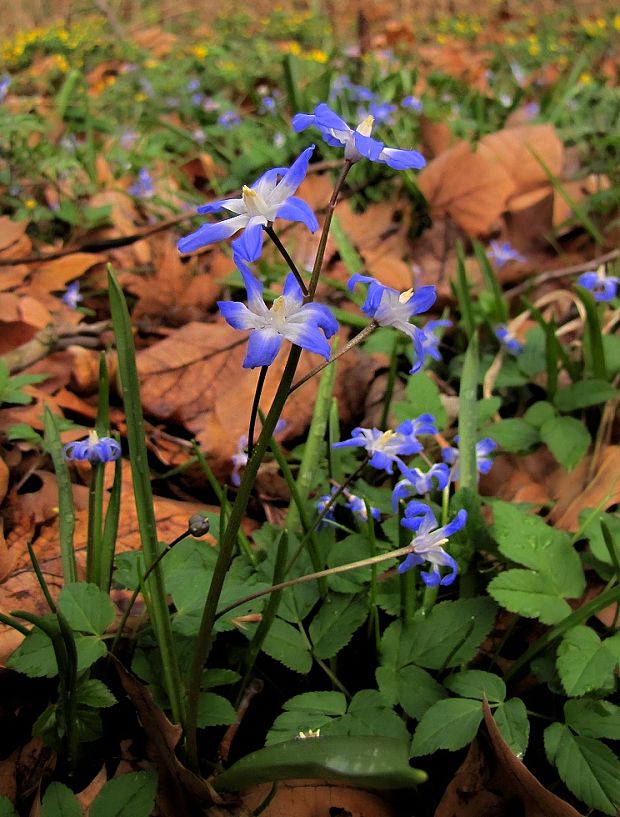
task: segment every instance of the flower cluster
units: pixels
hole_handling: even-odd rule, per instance
[[[475,448],[477,469],[480,474],[484,474],[488,473],[492,466],[493,462],[489,455],[497,448],[497,444],[492,438],[485,438],[476,444]],[[451,479],[458,482],[460,475],[460,470],[459,465],[460,453],[457,447],[446,446],[442,450],[442,456],[444,463],[451,465]],[[454,439],[458,445],[459,439],[458,434]]]

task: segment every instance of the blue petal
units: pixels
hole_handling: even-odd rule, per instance
[[[255,261],[260,257],[262,250],[263,232],[263,228],[262,224],[253,224],[247,226],[240,237],[234,240],[231,244],[234,253],[239,256],[242,260],[250,262]]]
[[[217,305],[224,320],[235,329],[242,330],[255,328],[254,317],[248,308],[243,303],[232,301],[218,301]]]
[[[447,538],[464,527],[467,521],[467,511],[461,508],[454,519],[444,527],[444,534]]]
[[[292,127],[296,132],[300,132],[315,124],[316,117],[314,114],[298,113],[293,117],[292,122]]]
[[[398,569],[398,573],[403,573],[410,569],[419,565],[423,563],[424,559],[419,555],[411,552],[399,566]]]
[[[257,314],[261,313],[267,309],[263,296],[263,285],[252,273],[243,260],[236,255],[233,255],[234,260],[242,276],[246,288],[248,304],[251,310]]]
[[[316,146],[312,145],[304,150],[291,166],[277,186],[278,193],[283,196],[285,195],[290,196],[295,192],[304,179],[307,173],[308,163]]]
[[[424,582],[428,587],[432,587],[437,586],[440,582],[440,576],[438,568],[434,565],[430,572],[421,571],[420,574]]]
[[[304,315],[308,315],[313,322],[324,331],[326,337],[330,338],[338,331],[339,327],[338,322],[328,307],[324,305],[315,303],[310,303],[303,306],[301,310]]]
[[[414,358],[412,367],[409,374],[415,374],[420,371],[423,365],[425,357],[424,338],[424,333],[416,327],[413,327],[412,338],[414,349]]]
[[[242,199],[238,198],[236,199],[232,199],[220,200],[197,207],[197,213],[204,214],[216,212],[222,209],[228,209],[226,205],[229,204],[232,206],[237,203],[244,208],[240,210],[241,213],[245,212],[245,206]],[[236,208],[233,212],[239,212]]]
[[[247,217],[243,216],[237,216],[215,223],[207,223],[202,225],[199,229],[187,236],[179,240],[177,247],[181,253],[186,253],[193,252],[208,245],[228,238],[239,230],[243,228],[247,222]]]
[[[308,321],[298,323],[287,321],[282,331],[283,336],[293,343],[309,351],[320,355],[329,360],[331,352],[329,344],[320,330],[312,323]]]
[[[286,277],[283,289],[283,296],[288,301],[292,301],[300,310],[303,303],[303,293],[295,275],[291,272]]]
[[[363,438],[359,437],[354,437],[350,439],[332,444],[331,448],[354,447],[365,447],[366,442]]]
[[[378,160],[397,170],[412,169],[421,169],[426,165],[426,161],[422,155],[416,151],[393,148],[384,148],[379,156]]]
[[[350,278],[347,284],[347,288],[352,291],[357,283],[376,283],[373,277],[361,274],[353,274]]]
[[[436,288],[432,285],[424,286],[417,290],[407,303],[407,304],[410,309],[410,315],[416,315],[426,311],[435,303],[437,297]]]
[[[365,136],[357,131],[353,131],[355,146],[361,155],[373,161],[377,160],[382,151],[384,146],[382,142],[376,140],[371,137]]]
[[[303,223],[308,229],[312,233],[318,229],[318,222],[311,208],[305,201],[294,196],[290,196],[286,202],[278,209],[277,217],[292,221]]]
[[[393,471],[393,460],[382,452],[375,452],[369,462],[371,466],[379,470],[384,470],[390,475]]]
[[[254,330],[249,336],[248,345],[246,356],[242,364],[243,368],[252,368],[269,365],[273,362],[279,351],[283,340],[282,336],[273,330],[269,329]]]
[[[327,128],[333,130],[351,132],[351,129],[344,120],[339,117],[326,103],[321,103],[315,107],[314,112],[316,123],[320,128]]]

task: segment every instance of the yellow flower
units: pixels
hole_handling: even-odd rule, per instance
[[[37,204],[36,200],[32,199],[33,198],[29,198],[24,201],[24,203],[25,207],[29,210],[33,210],[36,208]]]
[[[200,59],[204,59],[208,54],[208,50],[205,46],[201,45],[197,45],[192,47],[191,51],[196,58]]]
[[[614,16],[613,21],[613,26],[616,31],[620,31],[620,14],[618,14]]]
[[[139,92],[135,94],[134,99],[137,102],[142,102],[146,101],[147,97],[143,92]]]
[[[145,61],[144,66],[149,69],[155,68],[159,65],[159,61],[155,59],[151,58],[150,58]]]
[[[536,43],[531,42],[528,47],[528,51],[531,56],[537,56],[540,52],[540,46]]]
[[[65,56],[56,54],[54,57],[54,62],[56,67],[62,72],[67,72],[70,67],[68,62]]]
[[[436,37],[436,41],[437,43],[442,45],[446,43],[447,39],[446,35],[442,34],[438,34]]]
[[[578,81],[580,85],[590,85],[594,82],[592,76],[589,72],[585,71],[579,75]]]
[[[326,64],[329,60],[327,53],[319,49],[315,49],[310,51],[305,54],[305,58],[321,64]]]

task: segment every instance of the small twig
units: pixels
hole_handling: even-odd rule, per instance
[[[39,331],[30,341],[0,356],[0,361],[4,362],[11,374],[22,370],[45,358],[56,349],[74,344],[85,334],[98,335],[103,331],[111,326],[110,321],[102,321],[92,324],[80,324],[76,327],[63,326],[59,327],[52,324]]]
[[[616,249],[595,258],[589,261],[563,268],[548,271],[532,277],[513,287],[505,290],[504,296],[509,299],[516,297],[530,288],[546,281],[565,277],[569,275],[595,269],[602,264],[615,260],[620,255],[620,250]]]
[[[227,763],[232,743],[244,717],[254,696],[262,692],[264,685],[263,681],[259,679],[253,679],[248,685],[245,690],[236,712],[236,719],[235,723],[230,725],[222,738],[218,752],[218,758],[223,763]]]

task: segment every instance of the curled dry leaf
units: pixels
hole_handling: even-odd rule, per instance
[[[3,253],[14,245],[26,234],[26,230],[28,226],[28,221],[23,221],[17,222],[13,221],[7,216],[0,216],[0,253]]]
[[[340,785],[332,785],[320,780],[291,780],[279,784],[274,797],[262,813],[264,817],[320,817],[331,815],[340,815],[348,817],[396,817],[398,811],[378,793]],[[242,802],[252,810],[258,808],[268,795],[271,788],[270,784],[263,784],[243,793]]]

